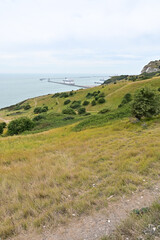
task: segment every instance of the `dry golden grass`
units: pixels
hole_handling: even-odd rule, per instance
[[[128,119],[109,123],[105,126],[100,128],[90,129],[76,133],[72,131],[72,126],[52,130],[42,133],[33,135],[2,138],[0,138],[0,185],[0,235],[3,239],[20,232],[35,229],[40,229],[44,224],[48,227],[54,227],[59,223],[63,223],[72,218],[72,214],[78,215],[107,206],[107,197],[114,195],[116,196],[136,190],[138,186],[145,187],[160,174],[160,144],[159,140],[160,132],[160,124],[158,119],[153,121],[146,130],[139,124],[132,124]],[[145,177],[146,181],[142,181]]]
[[[148,123],[148,127],[144,129],[141,123],[131,123],[128,119],[113,121],[102,127],[87,130],[79,132],[72,132],[74,126],[64,127],[37,134],[0,138],[0,237],[3,239],[23,231],[31,231],[34,229],[41,229],[44,225],[47,227],[53,227],[60,223],[64,223],[73,217],[72,214],[78,216],[103,207],[107,206],[107,198],[111,195],[117,196],[134,191],[139,187],[147,187],[151,183],[153,179],[157,179],[160,173],[160,122],[158,118]],[[160,78],[154,78],[149,80],[136,82],[121,82],[116,84],[112,84],[104,87],[100,86],[94,89],[80,90],[70,99],[84,101],[87,93],[92,92],[99,89],[104,92],[107,100],[105,104],[93,106],[87,105],[87,111],[96,112],[106,107],[113,110],[117,108],[125,94],[129,92],[132,94],[139,88],[145,85],[148,85],[156,88],[160,87]],[[51,95],[28,100],[32,108],[21,115],[33,117],[33,110],[35,106],[41,106],[44,104],[49,106],[49,111],[61,112],[66,106],[62,105],[65,99],[57,98],[51,98]],[[7,116],[9,110],[4,110],[0,112],[0,116],[10,120],[16,116]]]

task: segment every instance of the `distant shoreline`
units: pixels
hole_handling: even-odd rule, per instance
[[[73,90],[78,89],[76,90],[80,89],[80,88],[67,85],[53,84],[49,83],[46,81],[40,81],[40,79],[45,77],[50,74],[6,74],[4,75],[0,74],[1,91],[0,100],[0,108],[1,110],[16,104],[25,100],[49,94],[53,94],[57,92],[64,92]],[[95,75],[90,75],[90,77],[88,78],[79,78],[85,74],[78,74],[76,77],[76,74],[69,74],[68,77],[70,78],[75,77],[75,81],[76,85],[85,86],[93,86],[95,81],[99,80],[99,74],[96,79]],[[49,76],[49,77],[54,78],[63,78],[65,74],[58,75],[54,75],[54,74]]]

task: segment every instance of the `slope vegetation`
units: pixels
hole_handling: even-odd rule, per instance
[[[101,86],[94,89],[80,90],[69,97],[70,99],[84,101],[87,94],[99,90],[104,92],[106,103],[93,105],[89,104],[86,108],[93,115],[89,116],[81,116],[81,119],[76,119],[81,123],[74,123],[39,133],[33,134],[0,138],[0,223],[0,238],[5,239],[23,232],[31,232],[37,230],[42,230],[44,225],[47,229],[69,221],[73,218],[98,210],[107,206],[109,197],[113,195],[116,197],[133,192],[138,188],[146,188],[150,186],[153,180],[158,181],[158,177],[160,173],[160,144],[159,140],[160,132],[160,120],[159,116],[145,122],[137,122],[125,115],[128,111],[128,107],[124,107],[121,111],[116,108],[121,103],[123,96],[128,92],[132,94],[141,86],[148,85],[156,88],[160,87],[160,78],[154,78],[149,80],[136,82],[122,82],[105,86]],[[64,98],[47,96],[36,98],[36,106],[48,105],[49,109],[47,115],[51,114],[53,111],[57,114],[67,107],[64,104]],[[34,115],[33,110],[35,107],[35,99],[26,100],[32,107],[26,112],[19,110],[24,116],[28,115],[32,118]],[[14,115],[7,115],[15,112],[11,107],[0,112],[2,118],[12,119],[18,117]],[[103,114],[97,114],[97,112],[105,108],[109,108],[111,112]],[[118,114],[117,111],[124,115],[109,119],[109,114]],[[77,130],[77,126],[83,123],[83,126]],[[89,119],[92,119],[92,125],[89,124]],[[97,125],[97,115],[99,120]]]

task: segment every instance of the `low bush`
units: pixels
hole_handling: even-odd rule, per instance
[[[86,98],[91,98],[92,96],[92,94],[91,93],[87,93]]]
[[[44,119],[46,118],[42,115],[38,115],[34,117],[33,120],[34,121],[38,121],[42,119]]]
[[[29,110],[31,108],[30,104],[26,104],[24,107],[24,110]]]
[[[86,113],[86,109],[82,107],[78,109],[78,113],[79,115],[84,114]]]
[[[96,101],[94,100],[92,100],[91,105],[94,106],[96,105]]]
[[[75,109],[80,107],[81,105],[81,101],[73,101],[70,106],[71,108]]]
[[[41,112],[47,112],[48,110],[48,106],[44,106],[41,108]]]
[[[55,93],[54,96],[53,94],[51,98],[55,98],[60,96],[60,93]]]
[[[19,104],[17,104],[15,105],[13,110],[15,111],[23,109],[23,106]]]
[[[3,128],[6,128],[7,124],[5,122],[1,122],[3,123],[0,123],[0,126],[1,124]]]
[[[10,122],[8,126],[8,135],[16,135],[21,133],[27,130],[29,131],[30,130],[34,127],[34,124],[32,120],[26,117],[22,117],[22,118],[17,119]]]
[[[118,106],[119,108],[128,103],[132,101],[132,97],[130,93],[129,93],[125,94],[125,95],[122,100],[121,104]]]
[[[41,113],[41,107],[36,107],[34,110],[35,115],[36,114]]]
[[[73,96],[75,94],[77,94],[75,93],[77,92],[72,90],[69,94],[71,96]]]
[[[96,102],[99,98],[97,95],[95,98],[95,100]]]
[[[70,96],[73,95],[71,92],[69,94],[65,92],[61,92],[63,93],[55,93],[54,96],[53,94],[51,98],[58,98],[56,97],[64,98],[69,97],[70,94]]]
[[[64,105],[66,105],[70,103],[71,101],[72,100],[68,99],[64,101]]]
[[[2,134],[3,133],[3,129],[6,127],[6,123],[5,122],[1,122],[3,123],[0,123],[0,134]]]
[[[104,98],[105,96],[105,94],[103,92],[99,94],[98,97],[100,98]]]
[[[36,114],[44,112],[47,112],[48,110],[48,106],[44,106],[42,107],[36,107],[34,110],[35,115]]]
[[[3,132],[3,127],[4,126],[0,125],[0,134],[4,133]]]
[[[149,88],[146,87],[141,89],[135,93],[134,100],[132,106],[132,113],[136,118],[140,119],[143,117],[151,117],[160,113],[160,96],[159,92]]]
[[[62,93],[58,96],[61,98],[65,98],[69,97],[69,94],[65,92]]]
[[[110,111],[109,109],[103,109],[99,111],[98,114],[104,114]]]
[[[64,114],[72,115],[76,115],[76,113],[72,108],[69,108],[65,109],[61,112]]]
[[[84,100],[86,101],[83,102],[84,107],[85,106],[89,105],[89,101]]]
[[[101,104],[105,103],[106,100],[102,97],[98,99],[98,103]]]
[[[94,91],[93,93],[88,92],[90,93],[87,93],[86,98],[96,97],[97,96],[101,93],[99,89],[98,91]]]

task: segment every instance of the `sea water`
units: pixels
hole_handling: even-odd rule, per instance
[[[62,82],[65,77],[68,77],[68,79],[73,79],[75,83],[76,84],[84,86],[96,86],[95,82],[100,80],[99,79],[104,77],[102,76],[87,74],[70,74],[66,76],[65,74],[11,74],[0,74],[0,108],[3,108],[8,106],[13,105],[29,98],[31,98],[43,95],[56,93],[57,92],[61,92],[75,90],[80,89],[77,87],[66,85],[62,85],[49,82],[44,80],[45,81],[40,81],[41,78],[52,78],[56,81]],[[107,78],[105,75],[105,79]]]

